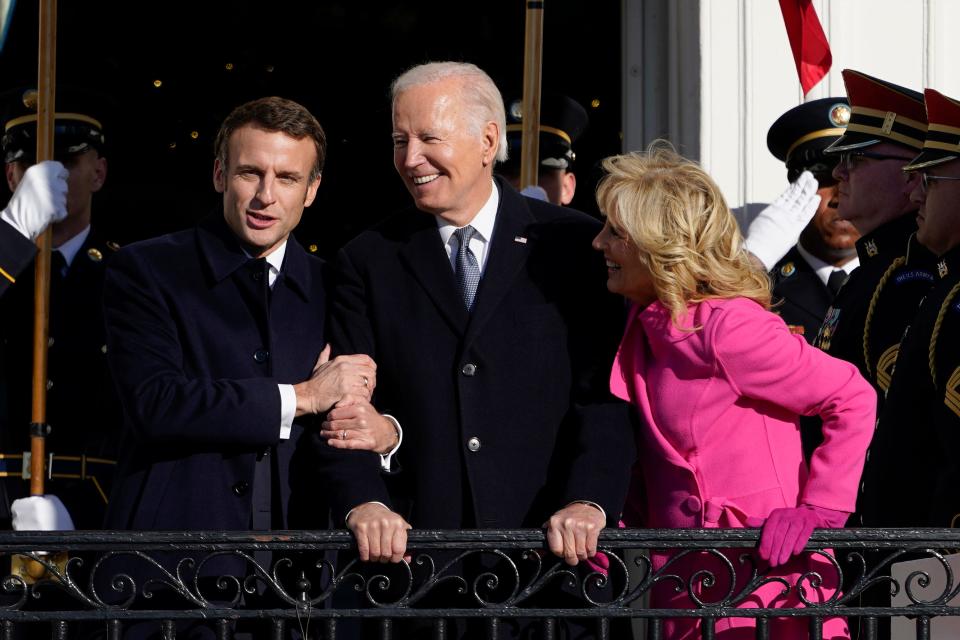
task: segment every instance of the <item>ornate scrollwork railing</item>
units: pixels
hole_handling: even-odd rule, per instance
[[[218,637],[229,637],[240,624],[261,624],[270,631],[253,637],[335,637],[351,619],[390,638],[395,621],[412,618],[428,620],[442,637],[449,621],[487,618],[488,637],[501,637],[499,621],[540,619],[549,638],[559,621],[581,620],[608,637],[612,620],[647,618],[652,638],[658,636],[669,618],[700,618],[707,638],[718,620],[757,618],[758,637],[766,636],[770,619],[806,618],[814,638],[826,618],[855,615],[865,622],[865,638],[874,633],[878,620],[903,615],[915,621],[918,637],[925,637],[934,618],[960,616],[960,588],[950,556],[960,545],[960,530],[835,530],[815,532],[802,559],[785,570],[772,570],[755,556],[758,530],[613,530],[602,533],[600,546],[607,556],[606,568],[566,565],[545,551],[544,532],[527,530],[413,531],[409,536],[410,560],[394,565],[360,563],[351,552],[351,539],[346,532],[97,532],[43,533],[13,532],[0,534],[0,556],[30,563],[38,581],[11,571],[0,582],[0,637],[15,637],[15,626],[27,623],[52,625],[54,637],[70,637],[76,629],[105,628],[108,637],[122,638],[124,631],[148,621],[172,638],[178,624],[209,624]],[[48,552],[67,550],[67,563],[59,565]],[[652,607],[648,596],[660,591],[670,604],[656,598]],[[890,567],[905,560],[916,563],[894,571]]]

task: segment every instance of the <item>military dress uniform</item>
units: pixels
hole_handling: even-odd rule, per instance
[[[933,283],[932,255],[910,239],[916,230],[916,216],[909,212],[878,227],[858,240],[856,244],[860,265],[850,276],[827,312],[814,344],[834,356],[852,362],[877,390],[880,404],[889,385],[900,341],[922,298]],[[922,148],[926,125],[926,115],[921,94],[851,70],[844,70],[843,75],[851,106],[851,118],[844,135],[826,149],[827,153],[855,152],[881,142],[894,143],[916,153]]]
[[[73,249],[75,244],[81,242],[68,266],[58,246],[51,253],[51,268],[46,421],[50,428],[46,446],[48,469],[47,492],[58,496],[66,506],[78,529],[101,529],[115,464],[114,451],[119,437],[120,409],[107,368],[102,298],[105,267],[118,245],[104,240],[93,225],[67,239],[61,247]],[[4,396],[0,413],[0,476],[7,500],[0,499],[0,528],[9,518],[9,502],[28,493],[30,487],[24,476],[30,469],[24,452],[29,451],[33,361],[34,281],[32,260],[0,302],[0,395]],[[74,157],[94,150],[101,156],[105,142],[101,121],[89,114],[101,114],[105,106],[103,97],[63,86],[58,91],[55,118],[54,157],[68,166]],[[36,91],[19,89],[4,94],[3,161],[28,166],[35,161],[37,109]],[[80,215],[68,205],[68,218]]]
[[[51,254],[52,264],[48,350],[47,421],[51,428],[46,447],[51,462],[48,492],[59,496],[70,512],[78,529],[101,528],[113,472],[121,413],[107,369],[102,295],[105,267],[118,246],[100,238],[92,229],[63,276],[57,252]],[[22,276],[0,302],[0,325],[2,329],[2,375],[7,397],[7,413],[0,417],[0,466],[4,473],[7,496],[10,501],[28,494],[29,486],[22,476],[22,452],[30,450],[29,433],[33,363],[33,270],[27,277]]]
[[[17,276],[31,263],[36,252],[36,245],[7,223],[0,223],[0,297],[4,294],[11,284],[16,282]]]
[[[771,270],[770,275],[774,302],[778,305],[773,308],[774,312],[781,316],[792,332],[804,336],[808,343],[812,343],[835,296],[794,246]]]
[[[931,276],[934,281],[903,338],[883,412],[880,416],[861,486],[860,507],[861,523],[866,526],[895,527],[951,527],[956,523],[960,509],[957,488],[960,484],[960,462],[957,457],[960,444],[960,294],[960,246],[953,246],[937,259]],[[943,164],[960,161],[960,103],[927,88],[925,100],[930,125],[922,153],[905,167],[904,171],[916,171]],[[928,240],[937,245],[937,238],[930,236]]]
[[[883,527],[950,527],[960,510],[960,460],[957,456],[960,446],[960,322],[960,247],[956,247],[938,262],[934,275],[936,282],[925,297],[901,342],[896,367],[883,410],[880,416],[861,484],[858,526]]]

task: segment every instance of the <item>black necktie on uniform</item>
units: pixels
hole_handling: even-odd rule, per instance
[[[828,279],[827,286],[831,293],[831,295],[835,297],[844,283],[846,282],[848,275],[844,270],[837,269],[832,271]]]

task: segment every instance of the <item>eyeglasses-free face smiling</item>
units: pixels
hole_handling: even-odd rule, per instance
[[[603,253],[607,267],[607,287],[610,292],[621,295],[642,306],[646,306],[658,299],[651,272],[641,259],[640,251],[627,235],[625,231],[608,217],[600,233],[594,238],[592,245],[594,249]]]

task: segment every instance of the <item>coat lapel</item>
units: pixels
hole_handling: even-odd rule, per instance
[[[452,268],[441,242],[438,228],[433,217],[424,213],[415,211],[409,240],[400,252],[401,259],[425,291],[443,317],[457,333],[462,335],[469,320],[469,315],[458,292]]]
[[[489,255],[477,293],[475,304],[468,326],[466,339],[467,344],[479,333],[501,303],[525,264],[530,252],[530,244],[536,242],[536,237],[528,237],[528,231],[535,220],[523,197],[499,179],[500,200],[493,235],[489,249]]]

